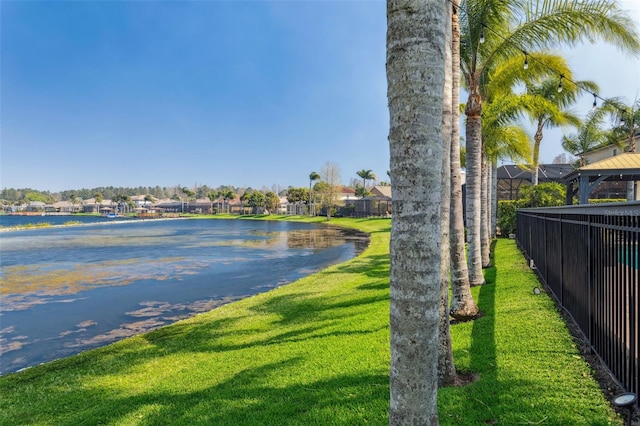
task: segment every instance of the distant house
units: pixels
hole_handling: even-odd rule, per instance
[[[592,150],[582,154],[581,156],[584,157],[586,164],[587,165],[628,152],[630,143],[626,142],[620,145],[616,145],[612,144]],[[640,130],[637,130],[634,138],[636,146],[636,152],[638,151],[640,142]]]
[[[377,185],[372,188],[370,192],[372,196],[377,197],[380,199],[386,199],[391,200],[392,196],[392,193],[391,186],[385,186]]]
[[[347,216],[358,217],[370,217],[372,216],[385,217],[389,216],[391,212],[392,192],[391,186],[382,186],[378,185],[373,187],[371,190],[371,195],[360,199],[355,199],[347,201],[348,208],[343,210],[343,214]]]
[[[82,204],[75,204],[68,201],[60,201],[51,205],[53,211],[59,213],[66,213],[70,214],[75,213],[82,211]]]
[[[153,207],[155,207],[169,213],[180,213],[184,211],[186,202],[165,198],[166,199],[157,200]]]
[[[343,186],[338,192],[337,195],[336,199],[339,205],[340,204],[344,204],[346,201],[358,199],[357,198],[355,194],[355,190],[351,188]]]
[[[212,203],[210,199],[206,197],[202,198],[199,198],[194,201],[187,202],[187,207],[186,211],[190,213],[205,214],[211,214],[213,210],[212,207]]]
[[[46,203],[39,201],[31,201],[26,207],[26,211],[31,212],[43,212],[45,211]]]
[[[130,197],[132,202],[134,203],[136,208],[143,208],[151,206],[153,203],[150,201],[145,199],[148,197],[145,195],[135,195]]]
[[[288,210],[288,200],[286,196],[282,196],[280,197],[279,198],[279,205],[278,209],[277,214],[287,214]]]
[[[104,199],[100,202],[97,202],[95,198],[88,198],[83,203],[83,212],[88,213],[103,213],[113,210],[117,207],[110,199]]]

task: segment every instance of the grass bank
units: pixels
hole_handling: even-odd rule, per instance
[[[338,425],[387,424],[389,351],[388,303],[388,252],[390,219],[332,219],[331,224],[355,227],[371,234],[371,245],[361,256],[267,293],[257,295],[164,328],[101,348],[0,378],[0,424],[76,425],[81,424],[145,425]],[[587,364],[582,360],[549,297],[531,292],[537,283],[512,241],[500,240],[496,248],[496,267],[487,272],[487,285],[472,289],[485,315],[473,323],[458,324],[451,327],[457,368],[478,373],[479,379],[466,387],[442,389],[439,398],[441,424],[460,425],[544,423],[548,424],[620,424],[600,392]],[[324,221],[320,218],[296,217],[300,221]]]

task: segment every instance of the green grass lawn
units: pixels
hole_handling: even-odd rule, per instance
[[[355,227],[371,234],[371,245],[361,256],[274,290],[233,303],[164,328],[101,348],[0,378],[0,424],[80,425],[85,424],[141,425],[387,425],[389,397],[388,375],[389,367],[389,219],[331,219],[332,224]],[[442,389],[439,395],[440,422],[445,425],[522,424],[578,425],[621,424],[603,396],[548,295],[533,295],[537,282],[512,240],[499,240],[495,252],[496,267],[487,271],[487,285],[472,289],[485,316],[475,321],[451,326],[457,368],[478,374],[479,379],[468,386]],[[286,220],[324,221],[320,218],[295,217]]]

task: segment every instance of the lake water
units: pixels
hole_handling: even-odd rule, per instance
[[[364,235],[322,226],[289,222],[268,221],[187,219],[135,221],[111,221],[77,226],[55,227],[0,232],[0,375],[44,362],[70,355],[159,327],[241,298],[291,282],[301,277],[352,258],[369,243]],[[78,219],[66,217],[62,223]],[[40,217],[51,224],[50,218]]]

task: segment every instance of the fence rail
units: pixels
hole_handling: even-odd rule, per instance
[[[638,245],[640,234],[640,202],[611,204],[599,206],[571,206],[535,209],[520,209],[517,213],[517,240],[520,247],[534,265],[541,280],[546,284],[562,307],[569,313],[581,330],[593,351],[607,367],[612,375],[625,390],[638,394],[640,390],[639,376],[638,323],[639,314],[638,287]]]

